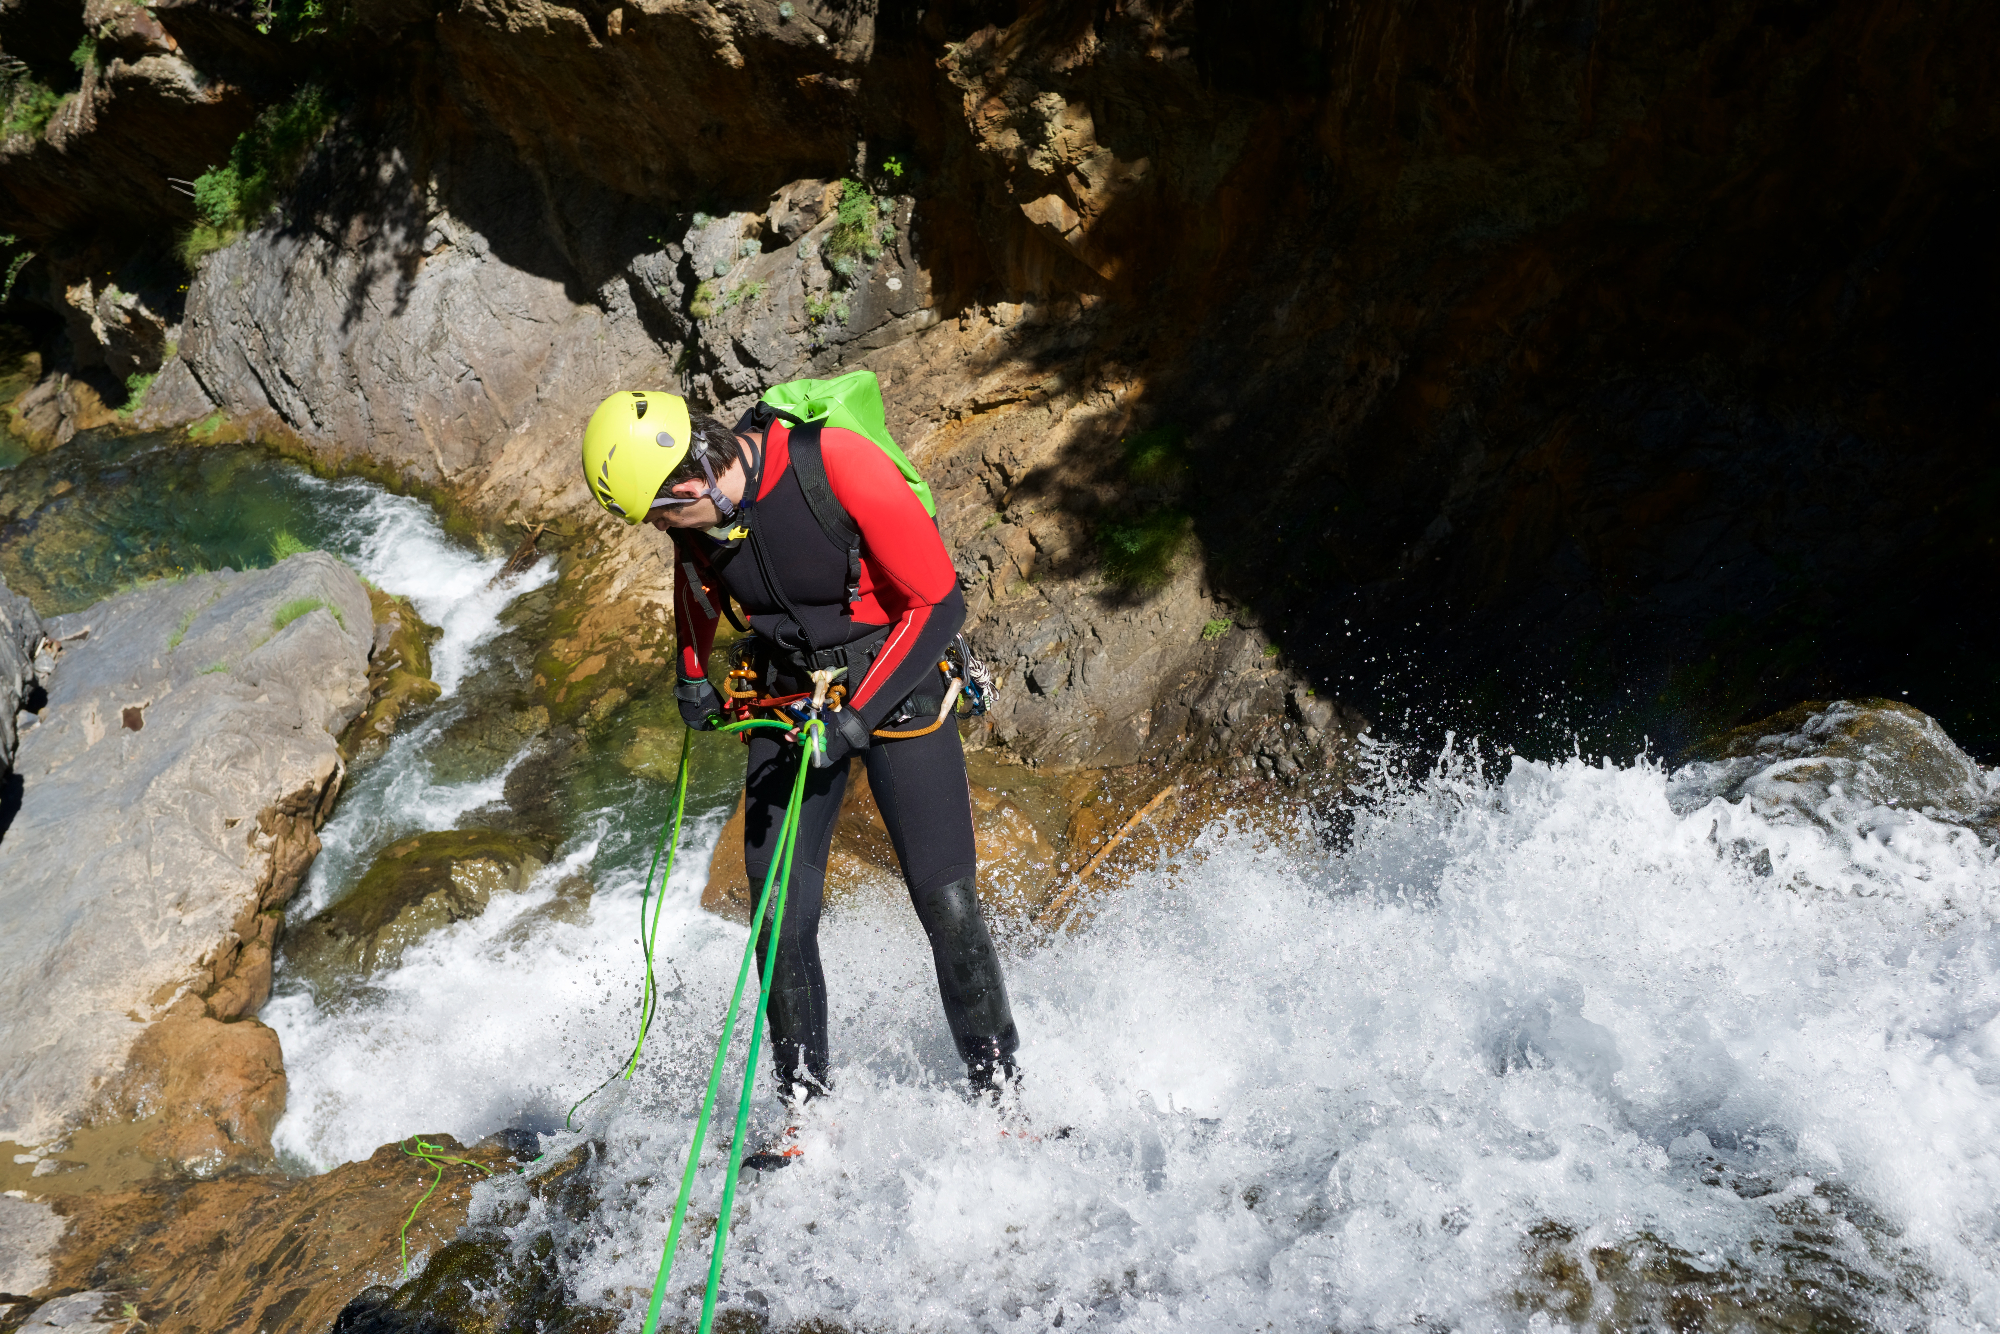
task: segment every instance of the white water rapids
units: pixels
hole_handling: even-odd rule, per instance
[[[1814,813],[1713,797],[1712,770],[1515,758],[1497,775],[1450,754],[1410,774],[1383,760],[1345,840],[1276,844],[1247,826],[1214,825],[1183,855],[1107,887],[1101,913],[1077,936],[1011,944],[1009,981],[1023,1038],[1028,1138],[961,1098],[927,953],[906,902],[867,897],[824,922],[838,1088],[807,1115],[800,1164],[744,1186],[731,1236],[724,1294],[785,1328],[818,1318],[856,1330],[1526,1329],[1671,1323],[1629,1304],[1638,1276],[1839,1313],[1856,1328],[1980,1329],[2000,1324],[2000,869],[1991,843],[1944,819],[1847,800]],[[278,1142],[298,1161],[326,1167],[419,1131],[476,1138],[524,1120],[546,1128],[629,1052],[638,979],[637,899],[649,846],[607,814],[526,892],[434,935],[335,1011],[283,987],[263,1016],[281,1032],[293,1092]],[[519,1246],[552,1229],[573,1299],[617,1308],[638,1329],[743,935],[696,903],[721,812],[702,811],[669,891],[661,931],[665,1000],[638,1080],[609,1089],[586,1108],[584,1133],[546,1139],[552,1157],[594,1140],[590,1213],[561,1218],[507,1173],[480,1189],[474,1219],[510,1219]],[[498,791],[427,783],[419,728],[372,769],[329,826],[315,896],[391,823],[440,828]],[[433,527],[426,539],[357,563],[386,588],[460,589],[426,606],[471,663],[501,607],[477,592],[492,569],[451,550]],[[668,1299],[669,1317],[685,1324],[698,1306],[733,1099],[725,1092]],[[582,870],[597,886],[586,920],[525,926],[562,876]],[[753,1134],[779,1124],[762,1095]]]

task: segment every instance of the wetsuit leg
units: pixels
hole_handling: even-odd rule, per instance
[[[775,963],[775,978],[767,1012],[772,1055],[781,1091],[802,1083],[807,1094],[827,1087],[829,1056],[826,986],[817,940],[829,848],[847,781],[848,765],[808,770],[798,838]],[[753,904],[775,855],[786,808],[800,761],[800,749],[761,730],[752,734],[746,778],[745,861]],[[769,936],[768,924],[761,927],[756,956],[761,979]]]
[[[920,738],[877,742],[864,752],[869,784],[881,810],[920,921],[929,938],[947,1021],[961,1056],[978,1079],[1000,1067],[1008,1067],[1019,1042],[996,952],[975,891],[977,864],[969,790],[962,746],[955,727],[948,725]]]

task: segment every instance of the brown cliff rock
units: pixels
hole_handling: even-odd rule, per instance
[[[206,1177],[239,1163],[263,1165],[272,1158],[271,1134],[284,1109],[287,1084],[277,1034],[254,1020],[224,1023],[205,1015],[201,1002],[190,999],[146,1030],[134,1047],[122,1080],[112,1096],[113,1113],[129,1120],[150,1123],[137,1148],[144,1157],[194,1176]],[[264,954],[268,994],[268,949]]]
[[[432,1182],[435,1170],[391,1144],[369,1158],[314,1177],[240,1174],[210,1181],[166,1180],[136,1190],[51,1197],[67,1231],[48,1258],[45,1291],[72,1292],[84,1286],[114,1290],[154,1334],[200,1334],[221,1329],[250,1328],[273,1334],[323,1334],[343,1306],[371,1284],[394,1283],[401,1277],[401,1228]],[[424,1203],[407,1231],[412,1260],[440,1253],[464,1221],[472,1183],[485,1174],[476,1168],[447,1164],[435,1193]],[[440,1147],[444,1155],[505,1171],[508,1155],[494,1146],[465,1148],[446,1134],[416,1136]]]
[[[174,190],[169,178],[191,179],[226,157],[231,143],[256,113],[256,103],[240,88],[208,78],[181,55],[167,49],[166,32],[141,9],[124,5],[136,14],[108,47],[105,63],[88,65],[81,86],[37,137],[15,136],[0,147],[0,227],[35,241],[143,233],[163,225],[183,225],[194,217],[191,200]]]

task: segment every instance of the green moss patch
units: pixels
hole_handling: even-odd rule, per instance
[[[338,624],[344,629],[345,623],[340,611],[319,598],[303,597],[290,600],[282,604],[274,614],[273,627],[275,631],[281,631],[295,621],[315,610],[325,610],[332,614]]]

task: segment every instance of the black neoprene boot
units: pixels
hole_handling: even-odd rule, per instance
[[[830,1078],[825,1054],[813,1052],[809,1044],[783,1041],[773,1043],[774,1070],[778,1097],[794,1110],[813,1098],[830,1093]]]
[[[975,1095],[987,1095],[995,1097],[1018,1088],[1021,1074],[1012,1054],[1019,1041],[1010,1029],[1007,1040],[996,1038],[979,1038],[960,1041],[959,1048],[967,1066],[969,1087]]]

